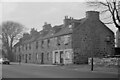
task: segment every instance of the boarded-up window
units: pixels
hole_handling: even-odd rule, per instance
[[[61,39],[62,43],[66,45],[69,44],[70,40],[71,40],[70,35],[64,35],[66,36],[62,36]]]

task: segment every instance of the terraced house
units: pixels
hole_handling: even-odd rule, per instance
[[[14,47],[15,61],[19,61],[20,58],[21,62],[27,63],[46,64],[74,64],[87,63],[88,56],[89,57],[93,56],[96,57],[101,57],[109,54],[110,55],[114,54],[114,33],[104,24],[100,21],[99,16],[99,12],[93,11],[87,11],[86,13],[86,17],[81,19],[74,19],[71,17],[65,16],[65,19],[63,20],[63,24],[56,26],[52,27],[51,24],[44,23],[43,30],[39,31],[39,32],[33,28],[32,30],[31,28],[30,34],[27,33],[23,35],[23,36],[19,41]]]

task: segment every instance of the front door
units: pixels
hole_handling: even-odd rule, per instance
[[[63,59],[64,61],[63,55],[63,51],[60,51],[60,63],[63,64],[64,63]]]
[[[44,64],[44,53],[42,53],[41,56],[41,64]]]
[[[59,62],[59,55],[57,50],[54,55],[56,56],[54,56],[55,60],[55,64],[58,64]]]

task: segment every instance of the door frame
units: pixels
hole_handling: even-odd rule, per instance
[[[61,61],[61,57],[59,56],[61,56],[60,52],[62,51],[64,56],[64,50],[55,50],[53,52],[53,64],[56,64],[56,61],[59,65],[61,63],[60,59]],[[57,57],[59,57],[58,63],[57,61]],[[64,59],[63,57],[63,62],[62,63],[64,64]],[[56,54],[59,54],[57,56],[56,58]],[[56,52],[57,52],[58,53],[56,53]]]

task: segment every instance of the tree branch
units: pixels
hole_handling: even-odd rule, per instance
[[[108,9],[104,10],[100,12],[102,14],[110,10]]]
[[[98,2],[101,4],[107,7],[109,7],[107,6],[109,5],[102,2]]]
[[[106,0],[107,4],[108,4],[108,8],[111,14],[113,14],[113,9],[110,7],[112,7],[108,1]]]
[[[108,23],[103,23],[106,24],[113,24],[115,22],[106,22]]]
[[[119,23],[120,23],[120,18],[119,13],[115,7],[116,15],[116,17]]]

